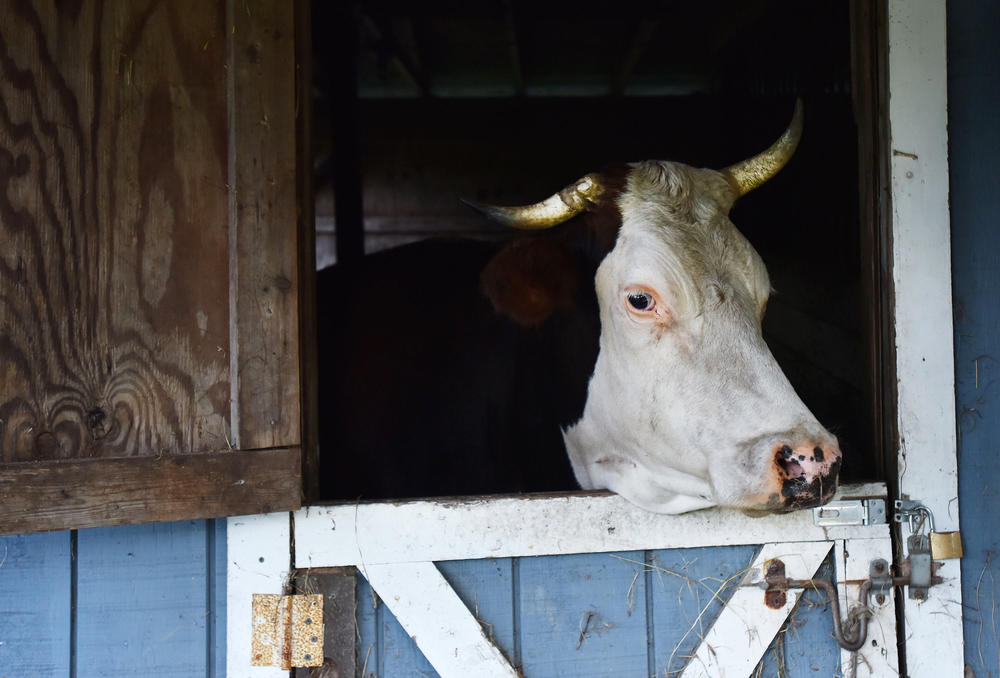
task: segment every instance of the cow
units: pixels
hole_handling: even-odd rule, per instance
[[[322,498],[345,500],[605,488],[652,512],[675,514],[717,505],[754,512],[785,512],[825,504],[835,492],[842,457],[836,438],[820,424],[796,394],[762,339],[761,323],[771,288],[763,260],[727,217],[734,202],[775,175],[792,156],[802,132],[802,105],[798,101],[790,125],[770,149],[719,171],[662,160],[615,166],[587,175],[542,202],[518,208],[469,203],[492,220],[529,232],[505,244],[441,239],[396,248],[318,273],[319,339]]]

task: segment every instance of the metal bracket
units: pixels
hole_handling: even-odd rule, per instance
[[[871,498],[869,499],[856,499],[832,501],[823,506],[813,509],[813,521],[815,525],[825,527],[854,526],[862,526],[882,524],[886,524],[886,510],[885,501],[880,498]]]
[[[901,575],[908,585],[908,598],[916,600],[926,600],[929,589],[933,584],[941,583],[941,579],[935,575],[938,567],[932,560],[929,534],[913,534],[907,538],[907,557],[901,565]]]
[[[934,532],[934,518],[929,508],[917,501],[905,500],[898,499],[894,501],[894,510],[893,520],[897,523],[902,523],[905,519],[908,523],[910,532],[913,533],[918,531],[922,526],[925,519],[929,528],[928,532]]]

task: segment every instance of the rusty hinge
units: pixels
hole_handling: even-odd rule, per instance
[[[295,667],[321,666],[323,662],[323,595],[298,595],[254,594],[252,606],[253,632],[251,662],[252,666],[277,666],[285,670]]]

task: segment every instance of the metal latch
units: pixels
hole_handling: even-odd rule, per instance
[[[884,500],[880,498],[869,498],[832,501],[823,506],[813,509],[813,521],[815,525],[823,527],[856,526],[862,526],[882,524],[886,524],[886,509]]]
[[[863,646],[867,636],[870,596],[880,605],[885,603],[887,593],[894,587],[907,585],[909,598],[917,600],[926,600],[930,586],[942,583],[936,572],[940,565],[935,559],[961,557],[961,541],[959,533],[935,533],[932,513],[925,505],[912,501],[896,500],[893,520],[898,523],[909,521],[912,534],[907,539],[907,556],[900,565],[898,575],[894,576],[889,563],[884,559],[877,559],[870,562],[869,575],[859,586],[859,605],[850,610],[846,619],[841,620],[840,603],[836,587],[831,582],[821,579],[790,579],[786,577],[784,564],[779,558],[768,562],[763,583],[765,604],[772,608],[784,606],[788,588],[823,590],[829,599],[835,637],[840,647],[852,652]],[[833,501],[814,510],[814,523],[823,527],[878,524],[885,522],[885,504],[879,499]],[[925,526],[931,531],[926,534],[921,531]]]
[[[895,500],[894,505],[894,521],[899,524],[907,520],[910,533],[921,533],[924,526],[928,527],[929,537],[928,552],[934,560],[943,560],[961,558],[963,554],[960,532],[939,532],[935,530],[933,514],[926,506],[916,501],[904,500]],[[918,542],[918,549],[923,548],[923,542]]]
[[[784,606],[788,588],[815,589],[823,590],[829,599],[835,639],[840,647],[850,651],[855,651],[861,648],[866,640],[869,613],[867,607],[868,595],[872,585],[871,579],[862,583],[859,598],[861,605],[850,610],[846,621],[841,621],[840,602],[836,588],[831,582],[821,579],[787,579],[785,572],[785,564],[779,559],[768,561],[763,585],[765,589],[765,603],[768,607],[777,608]]]

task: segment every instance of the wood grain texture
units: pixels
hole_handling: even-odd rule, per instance
[[[294,126],[292,6],[281,2],[145,2],[9,2],[0,7],[0,243],[0,474],[2,478],[22,477],[18,463],[205,454],[220,450],[298,446],[299,438]],[[146,502],[140,513],[150,520],[208,515],[175,490],[169,502]],[[159,486],[132,473],[99,473],[100,493],[117,493],[141,500],[132,487],[109,488],[111,478],[136,480],[138,486]],[[77,524],[63,506],[42,509],[65,513],[58,526],[93,525],[99,514],[85,508]],[[18,522],[22,529],[54,529],[47,520]],[[109,524],[123,522],[107,513]]]
[[[225,26],[221,14],[198,3],[83,3],[75,13],[49,3],[5,2],[0,19],[0,239],[6,244],[0,265],[0,371],[0,459],[5,462],[61,458],[104,457],[225,448],[229,414],[227,361],[228,329],[226,250],[226,101],[223,74]]]
[[[266,448],[299,443],[298,288],[296,214],[295,28],[293,3],[276,0],[265,2],[238,2],[231,7],[231,143],[229,147],[234,189],[230,218],[231,330],[239,350],[233,368],[238,383],[233,395],[240,407],[234,414],[235,446],[245,449]]]
[[[299,503],[298,474],[300,459],[298,447],[242,453],[226,453],[33,463],[8,465],[0,477],[0,534],[85,527],[269,512],[294,509]]]

